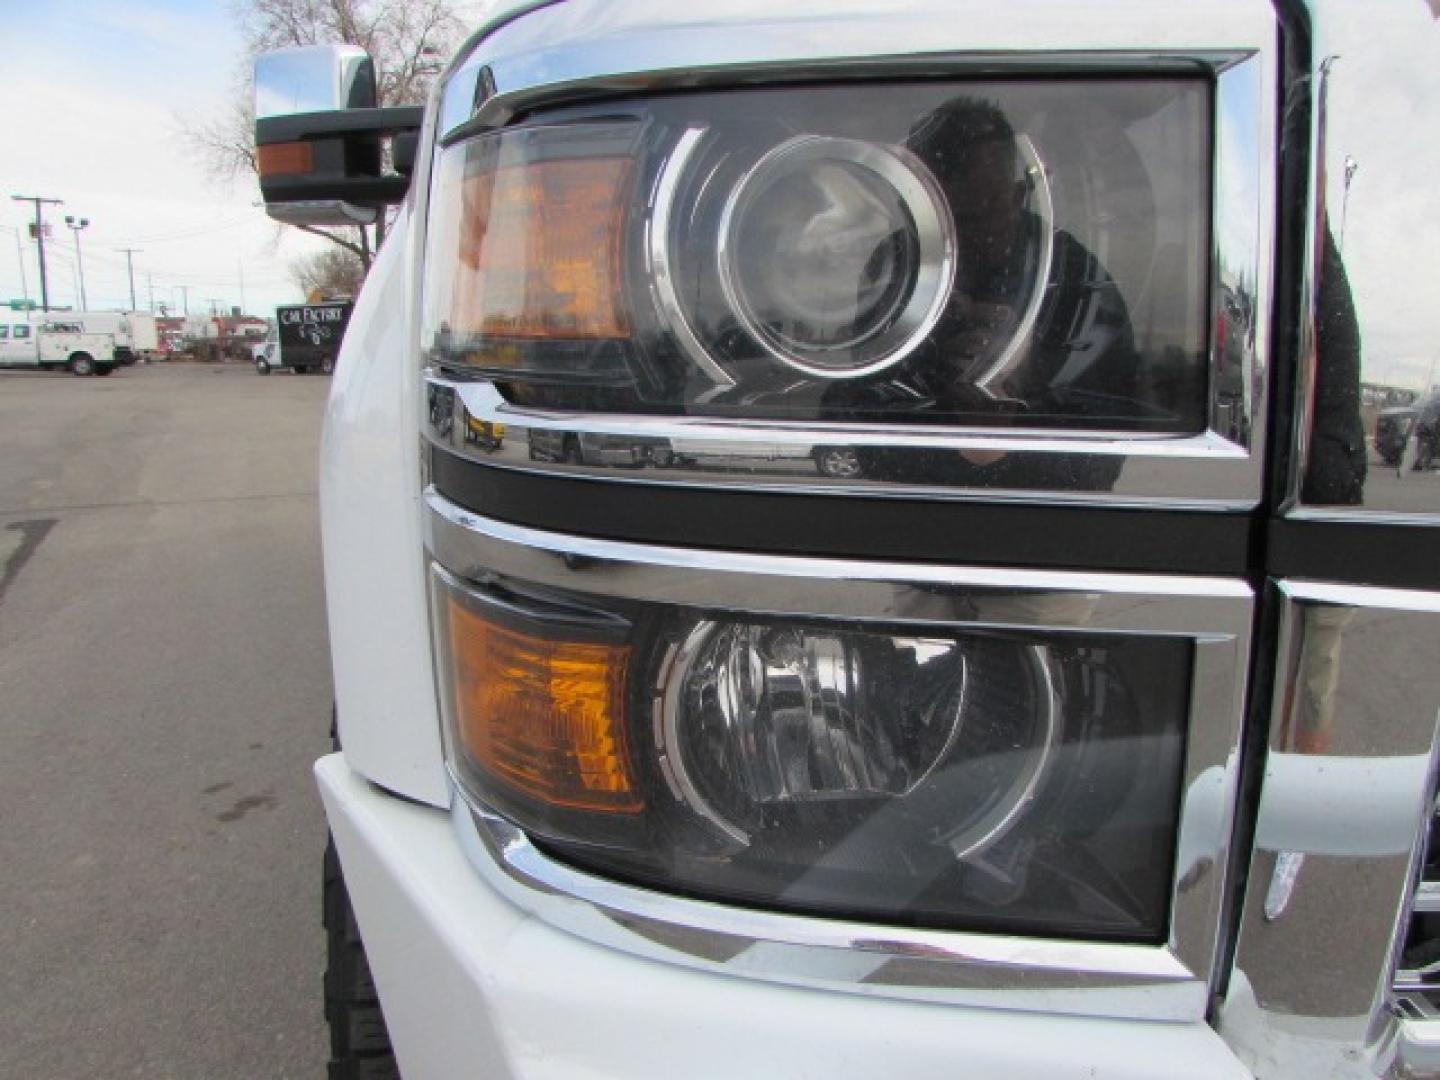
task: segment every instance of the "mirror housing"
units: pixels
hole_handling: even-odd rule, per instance
[[[373,62],[361,49],[346,45],[322,45],[282,49],[263,54],[255,60],[255,136],[261,192],[271,217],[286,223],[328,226],[366,224],[375,220],[379,207],[401,201],[406,193],[423,109],[419,106],[375,108],[376,82]],[[386,169],[385,141],[391,141],[394,169]]]
[[[340,110],[373,108],[376,104],[376,82],[373,60],[357,46],[335,44],[284,48],[262,54],[254,60],[255,120],[279,116]]]

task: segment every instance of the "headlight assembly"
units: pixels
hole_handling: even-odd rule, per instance
[[[1174,639],[779,619],[631,603],[616,611],[583,597],[466,584],[436,568],[434,586],[452,767],[470,797],[513,820],[553,857],[599,874],[667,891],[782,911],[907,925],[1157,942],[1164,939],[1177,817],[1191,645]]]
[[[438,154],[427,248],[424,345],[429,363],[457,378],[488,378],[516,404],[556,409],[782,420],[1075,428],[1193,434],[1205,428],[1209,105],[1203,79],[884,83],[661,96],[563,108],[447,147]]]

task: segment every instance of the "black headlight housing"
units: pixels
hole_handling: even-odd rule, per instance
[[[427,273],[424,344],[430,364],[456,377],[488,377],[515,404],[572,411],[680,415],[753,420],[1076,429],[1190,435],[1206,428],[1210,85],[1202,77],[876,82],[664,95],[555,109],[440,151]]]
[[[468,797],[514,821],[551,857],[601,875],[668,892],[778,911],[896,925],[1162,943],[1168,923],[1192,652],[1189,640],[1143,636],[798,619],[606,601],[497,581],[478,588],[436,569],[433,577],[451,764]]]

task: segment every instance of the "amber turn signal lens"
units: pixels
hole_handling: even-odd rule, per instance
[[[621,304],[622,192],[630,165],[629,158],[589,157],[576,159],[543,160],[481,172],[464,180],[464,211],[457,277],[451,303],[450,328],[454,334],[524,339],[617,339],[629,336],[629,323]]]
[[[278,175],[302,175],[314,171],[313,150],[309,142],[300,141],[257,146],[258,172],[263,177]]]
[[[632,814],[644,808],[624,755],[623,718],[628,646],[555,640],[530,635],[489,620],[452,594],[448,596],[445,622],[454,677],[455,728],[459,743],[477,766],[519,791],[559,807]]]

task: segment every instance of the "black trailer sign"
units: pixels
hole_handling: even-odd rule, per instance
[[[277,322],[282,364],[300,370],[315,368],[326,370],[332,369],[353,307],[352,301],[277,307]]]

